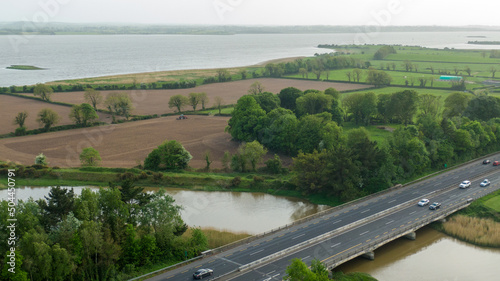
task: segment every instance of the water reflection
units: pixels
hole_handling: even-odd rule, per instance
[[[336,268],[336,270],[346,272],[366,272],[381,281],[418,280],[451,280],[455,281],[468,280],[497,280],[500,272],[500,249],[483,248],[468,244],[452,238],[430,228],[425,227],[417,232],[417,239],[413,241],[402,238],[396,240],[380,248],[375,251],[375,260],[371,261],[361,258],[357,258]]]
[[[263,193],[225,192],[210,192],[190,190],[186,190],[174,188],[165,188],[166,192],[175,199],[177,204],[183,206],[182,216],[185,222],[191,226],[212,227],[212,228],[229,230],[235,232],[247,232],[251,234],[257,234],[292,222],[296,220],[323,210],[327,209],[328,206],[318,206],[297,198],[281,197]],[[51,187],[26,187],[16,189],[17,199],[21,199],[25,200],[32,196],[36,200],[48,195]],[[7,190],[0,190],[0,198],[7,198]],[[82,187],[73,187],[75,194],[81,194]],[[146,188],[145,190],[149,192],[157,191],[160,188]]]

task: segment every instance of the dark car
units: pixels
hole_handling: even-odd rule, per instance
[[[481,163],[486,164],[492,163],[491,162],[490,160],[485,160]]]
[[[200,269],[193,273],[193,279],[203,279],[205,277],[213,275],[213,270],[211,269]]]
[[[430,211],[431,210],[435,210],[439,208],[440,208],[441,204],[442,203],[435,202],[429,206]]]
[[[493,164],[493,166],[497,166],[500,165],[500,162],[498,161],[494,161]]]

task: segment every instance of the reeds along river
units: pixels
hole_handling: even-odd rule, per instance
[[[336,270],[346,272],[365,272],[370,274],[381,281],[446,280],[452,281],[473,280],[497,280],[500,273],[500,249],[491,249],[474,246],[457,240],[429,228],[423,228],[417,232],[417,239],[413,241],[401,238],[375,250],[375,261],[369,261],[362,258],[358,258],[339,266]],[[212,227],[216,229],[227,229],[234,232],[247,232],[253,234],[264,232],[326,209],[329,207],[316,205],[294,198],[281,197],[260,193],[222,192],[208,192],[167,188],[166,192],[172,196],[178,204],[183,206],[182,216],[186,223],[191,226]],[[35,200],[48,195],[50,187],[40,187],[30,188],[26,187],[16,189],[16,198],[25,200],[32,196]],[[4,201],[7,197],[7,190],[0,190],[0,197]],[[75,194],[80,194],[83,187],[74,187]],[[146,191],[154,191],[158,188],[150,188]]]
[[[100,76],[133,73],[173,70],[219,68],[251,65],[278,58],[304,56],[312,56],[316,53],[326,53],[332,50],[315,48],[320,44],[383,44],[416,45],[435,48],[480,49],[499,49],[500,45],[475,45],[467,44],[471,36],[483,36],[487,41],[500,41],[500,32],[404,32],[366,33],[361,28],[359,33],[315,34],[249,34],[227,35],[62,35],[58,36],[44,35],[26,37],[0,36],[0,87],[29,85],[51,81]],[[11,65],[31,65],[47,69],[28,71],[5,69]]]

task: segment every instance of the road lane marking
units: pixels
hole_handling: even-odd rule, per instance
[[[395,221],[393,220],[390,221],[385,224],[387,225],[391,223]]]
[[[263,249],[260,250],[250,254],[251,255],[253,255],[261,252],[265,250]]]
[[[364,213],[370,211],[370,209],[368,209],[366,210],[359,213]]]
[[[187,270],[184,271],[180,273],[187,273],[189,271]]]
[[[304,260],[311,257],[309,256],[305,256],[307,257],[302,258],[302,260]]]
[[[168,277],[165,279],[169,279],[175,277],[175,275],[173,276]]]
[[[387,203],[392,203],[396,201],[396,199],[392,200]]]
[[[327,260],[343,253],[352,249],[361,245],[363,244],[361,243],[360,243],[356,245],[343,251],[329,257],[321,261],[321,262],[325,262]]]
[[[398,228],[393,228],[392,231],[394,231]]]
[[[306,234],[304,233],[302,234],[301,234],[292,238],[292,240],[303,236]]]
[[[202,266],[203,265],[199,265],[199,266],[194,267],[197,268],[198,268]]]
[[[384,232],[384,235],[388,233],[389,232]]]
[[[371,231],[367,231],[362,233],[359,235],[361,236],[370,232]]]
[[[375,239],[379,237],[379,236],[378,234],[375,238]]]
[[[214,260],[213,260],[207,263],[212,263],[216,261]]]
[[[416,213],[416,211],[414,211],[409,214],[410,215]]]
[[[269,275],[275,272],[275,270],[272,271],[266,274],[267,275]]]
[[[273,276],[271,277],[274,278],[280,275],[279,273]]]
[[[336,244],[332,246],[331,247],[331,248],[335,247],[341,244],[340,242]]]
[[[335,224],[341,222],[343,220],[339,220],[334,222],[331,224]]]

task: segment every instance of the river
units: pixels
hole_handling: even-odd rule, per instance
[[[416,45],[435,48],[480,49],[499,49],[500,45],[469,45],[470,36],[485,36],[484,41],[500,41],[500,33],[483,31],[455,32],[403,32],[363,33],[361,29],[359,33],[303,34],[248,34],[226,35],[56,35],[58,36],[42,35],[27,37],[0,36],[0,86],[25,85],[60,80],[121,74],[173,70],[219,68],[251,65],[278,58],[304,56],[312,56],[316,53],[325,53],[331,50],[315,48],[320,44],[389,44]],[[47,69],[28,71],[5,69],[11,65],[32,65]]]
[[[417,230],[417,239],[413,241],[402,238],[396,240],[376,250],[374,261],[357,258],[336,268],[336,270],[346,272],[365,272],[370,274],[381,281],[397,281],[438,280],[442,281],[497,280],[500,273],[500,249],[491,249],[474,246],[457,240],[427,227]],[[182,213],[183,220],[191,226],[211,227],[217,229],[225,229],[235,232],[247,232],[253,234],[260,233],[281,226],[308,215],[327,209],[327,206],[318,206],[299,199],[259,193],[225,192],[209,192],[188,190],[172,188],[166,188],[166,192],[174,198],[177,204],[184,206]],[[38,199],[48,195],[50,188],[46,187],[21,187],[16,189],[16,198],[25,200],[31,197]],[[7,190],[0,190],[0,198],[7,199]],[[74,187],[75,194],[80,194],[83,187]],[[159,188],[148,188],[147,191],[155,191]]]

